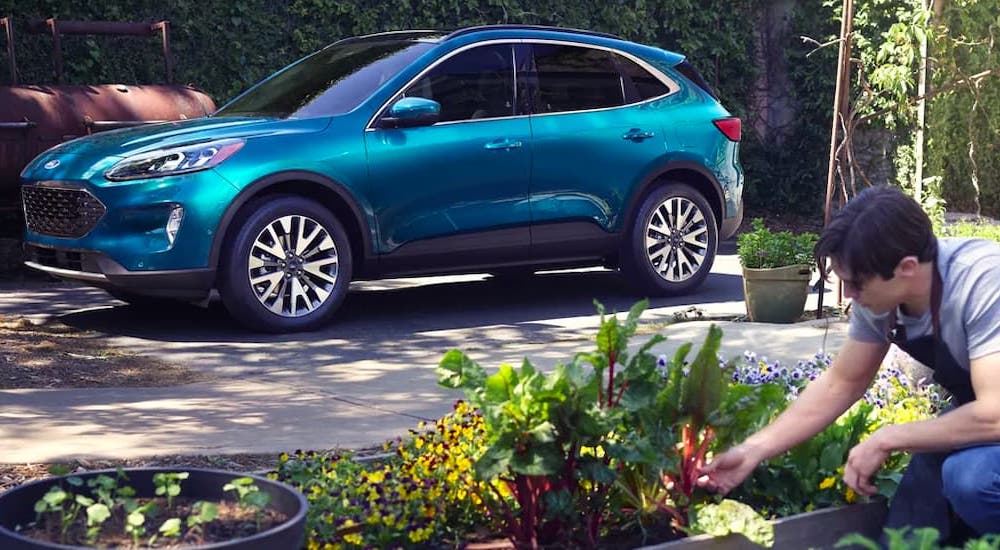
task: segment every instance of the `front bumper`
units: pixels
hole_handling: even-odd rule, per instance
[[[102,252],[61,248],[25,244],[25,265],[58,278],[84,282],[101,288],[122,290],[138,294],[190,300],[199,300],[207,297],[215,281],[215,269],[189,269],[158,271],[129,271]]]
[[[66,169],[45,175],[53,179],[32,179],[29,173],[22,186],[27,225],[25,233],[26,265],[61,278],[83,281],[96,286],[121,289],[148,295],[198,298],[208,294],[214,284],[215,266],[210,264],[210,254],[223,213],[237,193],[236,188],[212,169],[185,175],[110,183],[103,176],[103,166],[112,161],[108,159],[83,159],[64,155]],[[182,213],[179,229],[170,215],[175,210]]]

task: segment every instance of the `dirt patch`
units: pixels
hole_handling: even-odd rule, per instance
[[[736,234],[752,231],[752,222],[754,218],[762,218],[765,226],[773,231],[790,231],[794,233],[811,232],[819,234],[823,228],[823,213],[821,212],[813,216],[805,216],[794,214],[776,213],[761,211],[747,211]]]
[[[109,347],[103,341],[104,335],[96,332],[85,331],[55,322],[36,325],[26,319],[0,316],[0,389],[79,388],[114,387],[157,387],[181,385],[204,380],[206,376],[193,370],[148,357]]]

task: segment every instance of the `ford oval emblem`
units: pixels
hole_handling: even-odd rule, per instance
[[[61,162],[57,159],[53,159],[44,164],[43,168],[48,169],[53,169],[59,166]]]

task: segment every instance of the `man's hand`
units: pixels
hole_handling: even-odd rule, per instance
[[[760,461],[751,451],[747,445],[739,445],[717,456],[700,470],[703,475],[696,481],[701,486],[724,495],[743,482],[751,473]]]
[[[893,426],[887,426],[877,431],[865,440],[857,445],[849,452],[843,478],[846,484],[858,494],[871,496],[877,493],[879,489],[870,481],[874,474],[883,466],[889,455],[889,451],[883,443],[885,431]]]

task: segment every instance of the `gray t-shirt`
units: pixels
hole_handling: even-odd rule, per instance
[[[963,238],[940,238],[937,265],[943,281],[942,300],[940,311],[941,336],[956,362],[968,371],[971,359],[977,359],[1000,351],[1000,244],[990,240]],[[852,305],[849,335],[857,341],[887,343],[888,314],[877,315],[856,303]],[[932,333],[932,316],[930,310],[920,317],[907,316],[897,309],[897,317],[904,326],[909,340]]]

